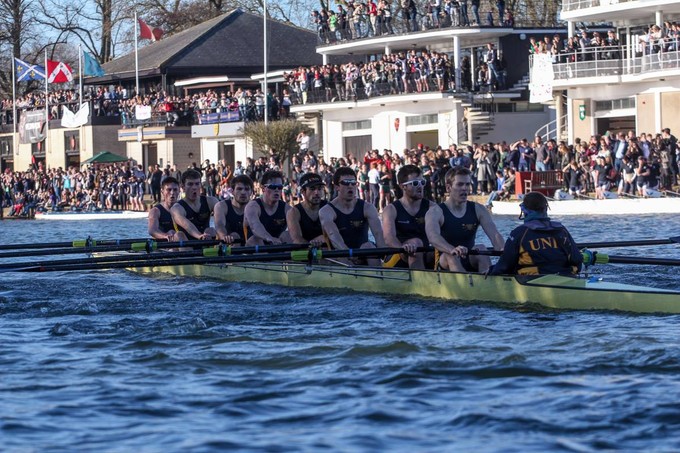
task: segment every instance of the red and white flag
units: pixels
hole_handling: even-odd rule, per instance
[[[157,28],[152,28],[148,25],[141,19],[138,19],[140,30],[140,39],[149,39],[153,41],[157,41],[160,40],[164,33],[163,29]]]
[[[47,60],[47,74],[49,83],[63,83],[73,81],[73,76],[71,67],[65,63],[57,61]]]

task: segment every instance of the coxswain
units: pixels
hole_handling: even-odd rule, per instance
[[[465,167],[454,167],[447,172],[445,177],[446,189],[449,195],[445,202],[436,205],[429,210],[426,216],[426,230],[429,241],[439,253],[438,267],[456,272],[475,272],[486,273],[492,264],[489,256],[468,254],[472,250],[486,251],[485,245],[475,244],[477,230],[480,224],[496,250],[502,250],[504,241],[493,221],[490,212],[481,204],[468,200],[468,196],[471,191],[471,172]]]
[[[214,228],[210,226],[210,218],[213,212],[215,206],[218,202],[217,198],[210,196],[201,195],[201,175],[197,170],[189,169],[182,174],[182,186],[185,194],[184,198],[175,203],[171,210],[172,217],[179,231],[184,232],[188,237],[201,240],[211,240],[216,238],[217,234]]]
[[[319,216],[324,233],[328,240],[330,246],[334,249],[351,249],[385,247],[385,243],[380,220],[378,213],[374,205],[357,198],[357,180],[355,171],[349,167],[339,167],[333,175],[333,184],[338,195],[319,211]],[[360,259],[351,261],[356,264],[365,263],[376,267],[380,265],[380,259],[371,259],[365,260]],[[375,243],[369,241],[369,228],[375,239]]]
[[[328,203],[325,198],[325,184],[322,178],[318,174],[312,173],[306,173],[300,179],[299,187],[303,200],[288,211],[286,218],[289,232],[292,242],[298,244],[309,244],[316,247],[323,245],[325,241],[319,218],[319,210]]]
[[[232,198],[220,201],[216,204],[214,209],[215,227],[218,239],[228,244],[245,244],[244,231],[244,211],[246,206],[251,200],[253,192],[253,182],[246,174],[233,177],[230,181]]]
[[[246,245],[250,246],[270,244],[274,245],[291,242],[289,233],[287,231],[286,214],[292,207],[283,201],[281,196],[284,185],[282,172],[275,170],[266,170],[259,181],[263,191],[262,198],[257,198],[251,201],[246,205],[244,213],[244,226],[247,239]]]
[[[179,183],[174,177],[168,177],[163,180],[162,186],[160,190],[162,195],[162,202],[158,203],[151,208],[148,215],[148,232],[151,237],[161,240],[176,241],[183,241],[187,240],[186,235],[182,232],[177,231],[171,214],[171,209],[178,200],[180,188]]]
[[[551,221],[547,214],[548,208],[548,202],[545,196],[538,192],[530,192],[524,198],[520,206],[521,211],[520,218],[524,220],[523,224],[513,230],[505,243],[502,255],[490,271],[491,275],[537,275],[556,274],[573,276],[580,272],[583,261],[583,256],[566,228],[559,222]]]
[[[401,188],[403,193],[402,197],[386,207],[383,212],[382,223],[385,241],[388,247],[404,248],[406,253],[395,255],[385,261],[384,267],[393,267],[407,264],[410,269],[424,269],[427,261],[434,261],[433,253],[426,254],[422,252],[416,253],[417,248],[429,245],[425,228],[425,216],[429,209],[435,204],[431,201],[424,198],[425,186],[427,182],[422,176],[421,170],[418,166],[409,164],[401,167],[397,173],[397,182]]]

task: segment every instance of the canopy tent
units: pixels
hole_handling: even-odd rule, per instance
[[[124,162],[130,160],[126,157],[122,156],[112,153],[108,151],[103,151],[92,157],[82,162],[82,164],[94,164],[109,163]]]

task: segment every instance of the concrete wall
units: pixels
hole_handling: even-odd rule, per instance
[[[657,129],[656,121],[655,117],[656,103],[655,99],[656,97],[654,93],[644,93],[636,95],[636,113],[637,117],[636,124],[637,133],[645,132],[648,133],[655,133]]]
[[[661,101],[661,128],[670,128],[672,133],[677,136],[678,132],[680,132],[680,92],[666,92],[660,93]]]
[[[573,138],[580,138],[587,141],[594,132],[593,129],[592,104],[590,99],[572,99],[571,117],[570,120],[573,136]],[[585,119],[581,120],[580,117],[580,106],[585,105],[586,109],[586,114]]]
[[[530,112],[522,113],[518,112],[510,113],[496,113],[494,119],[494,130],[490,133],[481,137],[477,142],[497,142],[504,141],[511,143],[525,137],[531,142],[533,137],[538,129],[553,119],[549,111],[546,112]]]

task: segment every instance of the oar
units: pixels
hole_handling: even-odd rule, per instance
[[[67,248],[71,247],[76,248],[86,248],[98,246],[104,246],[130,244],[136,242],[143,242],[148,240],[148,238],[122,239],[102,240],[96,240],[88,237],[87,239],[81,240],[77,240],[66,242],[40,243],[14,244],[0,244],[0,250],[16,250],[39,249],[62,248]]]
[[[655,258],[651,257],[642,257],[628,256],[610,255],[602,253],[587,251],[583,253],[584,259],[584,264],[588,265],[588,266],[596,264],[630,264],[651,265],[680,266],[680,259]]]
[[[143,242],[136,242],[125,244],[76,248],[64,248],[37,250],[23,250],[0,253],[0,259],[5,258],[52,255],[81,254],[85,253],[129,250],[132,251],[147,251],[149,253],[158,249],[168,248],[191,247],[202,247],[215,245],[221,243],[218,241],[202,241],[198,240],[171,242],[164,241],[160,242],[153,240],[146,240]]]
[[[167,260],[172,258],[195,257],[210,257],[236,255],[279,252],[303,249],[309,248],[308,244],[287,244],[264,246],[237,247],[233,248],[223,244],[218,247],[212,247],[199,250],[169,252],[146,254],[147,253],[102,256],[87,258],[83,258],[60,260],[54,260],[23,262],[5,263],[0,264],[0,270],[10,270],[31,267],[43,266],[48,267],[81,264],[80,265],[114,262],[128,262],[161,259]]]
[[[206,257],[183,257],[166,259],[149,257],[145,260],[130,260],[122,262],[110,262],[106,263],[59,265],[32,266],[7,270],[3,272],[40,272],[86,270],[93,270],[140,267],[158,267],[201,264],[224,264],[244,262],[284,261],[313,262],[325,258],[344,258],[378,256],[403,253],[403,248],[383,248],[334,250],[327,251],[313,248],[306,250],[297,250],[289,252],[265,253],[260,253],[241,255]],[[429,251],[431,247],[418,248],[418,251]]]
[[[576,244],[580,248],[608,248],[619,247],[642,246],[662,245],[680,243],[680,236],[663,239],[645,239],[641,240],[619,241],[588,242]]]

